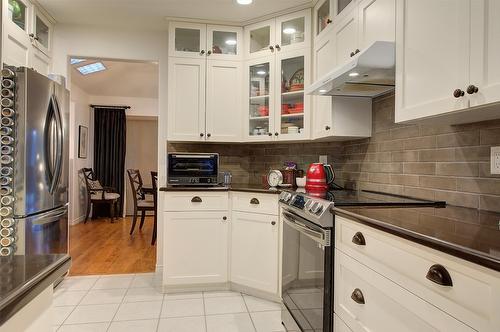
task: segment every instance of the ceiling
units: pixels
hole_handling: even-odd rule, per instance
[[[154,29],[164,28],[166,24],[166,17],[180,17],[233,22],[242,22],[305,4],[312,4],[313,0],[255,0],[252,4],[243,6],[237,4],[235,0],[37,0],[52,16],[57,22],[74,24],[95,25],[139,27]]]
[[[158,98],[159,74],[157,63],[147,62],[136,62],[114,61],[90,59],[90,60],[72,66],[71,75],[71,83],[76,85],[92,96],[115,96],[128,97],[151,98]],[[82,75],[76,68],[93,62],[101,61],[107,69],[103,71],[86,75]]]

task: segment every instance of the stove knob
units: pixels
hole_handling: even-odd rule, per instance
[[[310,199],[307,199],[304,205],[304,207],[306,210],[310,210],[311,206],[312,205],[314,201]]]
[[[317,210],[320,204],[319,202],[315,202],[313,203],[312,203],[309,209],[310,212],[312,213],[316,213]]]
[[[323,205],[319,204],[319,206],[315,212],[316,215],[321,215],[321,213],[322,213],[324,209]]]
[[[295,199],[297,195],[293,195],[292,193],[287,193],[286,200],[291,202],[295,200],[293,199]]]

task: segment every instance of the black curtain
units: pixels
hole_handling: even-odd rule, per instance
[[[103,186],[112,187],[120,194],[119,215],[122,215],[123,209],[125,185],[124,183],[126,144],[126,120],[125,109],[117,108],[96,108],[94,110],[94,169],[97,178]]]

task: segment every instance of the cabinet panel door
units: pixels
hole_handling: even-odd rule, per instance
[[[52,55],[51,54],[52,32],[52,24],[45,16],[41,14],[39,10],[35,8],[34,13],[35,11],[33,26],[33,32],[34,36],[33,45],[39,50],[48,56]]]
[[[475,106],[500,101],[500,19],[500,2],[496,0],[481,0],[471,2],[471,71],[470,84],[475,85],[479,89],[477,93],[469,95],[471,106]]]
[[[36,49],[32,49],[31,60],[31,66],[38,72],[46,76],[49,74],[50,66],[50,58],[40,51]]]
[[[205,93],[206,59],[173,58],[169,57],[168,114],[168,138],[171,140],[196,141],[205,141]]]
[[[2,62],[8,65],[19,66],[30,66],[30,56],[29,52],[31,47],[31,41],[29,35],[29,27],[31,23],[30,19],[32,10],[31,5],[26,0],[16,0],[12,1],[2,1],[2,9],[4,21],[2,31]]]
[[[231,281],[239,284],[273,294],[276,294],[278,290],[278,235],[279,228],[278,216],[274,216],[261,214],[238,212],[233,212],[231,227]]]
[[[359,19],[359,32],[358,47],[361,51],[369,46],[376,41],[395,41],[395,21],[396,17],[395,12],[396,8],[396,4],[395,0],[364,0],[358,5]]]
[[[276,43],[275,36],[275,18],[267,21],[261,22],[247,26],[244,29],[245,39],[244,37],[245,45],[246,58],[257,58],[271,55],[275,53],[274,47]]]
[[[350,60],[352,52],[355,52],[358,47],[358,18],[357,11],[353,10],[349,13],[347,13],[345,17],[335,25],[334,30],[335,59],[336,66],[340,66]]]
[[[230,217],[224,212],[165,212],[164,243],[165,258],[164,281],[168,285],[198,284],[227,282],[228,242],[228,220],[223,220],[223,216]]]
[[[332,97],[328,96],[312,96],[313,107],[312,118],[313,126],[312,134],[313,138],[319,138],[328,136],[331,131],[332,125]],[[314,80],[317,80],[335,67],[335,59],[334,55],[335,49],[333,40],[326,36],[320,39],[315,43],[314,56]]]
[[[308,47],[311,45],[310,39],[311,33],[311,10],[309,9],[308,9],[276,18],[276,45],[279,46],[275,49],[277,53]]]
[[[171,22],[169,25],[169,55],[177,57],[205,58],[207,53],[206,25],[204,24],[181,22]]]
[[[225,26],[209,25],[207,28],[207,54],[212,59],[223,60],[241,60],[243,53],[243,29],[239,27],[231,27]]]
[[[441,114],[469,107],[467,97],[454,98],[455,89],[465,90],[469,81],[469,68],[470,0],[405,0],[398,2],[397,10],[396,39],[396,55],[397,59],[396,74],[396,105],[395,116],[396,122],[407,121]]]
[[[242,92],[243,88],[242,83],[242,66],[241,62],[220,60],[209,60],[207,64],[207,96],[206,119],[206,129],[207,141],[219,141],[236,142],[241,140],[242,132]]]
[[[320,38],[326,34],[331,30],[328,28],[332,26],[333,20],[333,0],[322,0],[317,3],[313,9],[313,34],[316,38]]]

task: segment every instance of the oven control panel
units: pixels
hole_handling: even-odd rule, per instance
[[[315,198],[309,198],[306,194],[298,193],[294,193],[286,191],[282,191],[279,197],[279,200],[281,203],[308,213],[312,215],[320,216],[326,211],[327,211],[331,204],[331,202]]]

